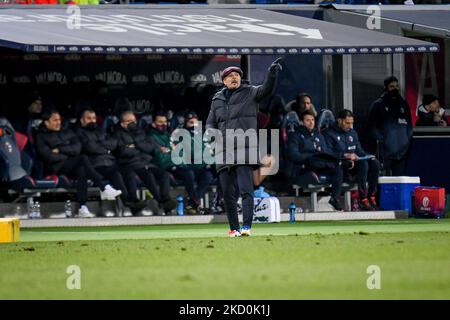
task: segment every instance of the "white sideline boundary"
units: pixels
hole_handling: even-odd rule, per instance
[[[26,219],[21,220],[21,228],[27,228],[60,227],[92,227],[115,226],[163,225],[178,224],[198,224],[221,223],[227,223],[226,215],[206,215],[188,216],[160,216],[138,217],[115,217],[107,218],[103,217],[95,218],[74,218],[32,219],[34,220]],[[322,212],[300,213],[296,214],[296,222],[307,221],[331,221],[354,220],[389,220],[407,218],[407,212],[403,211],[374,211],[370,212]],[[288,221],[290,218],[288,213],[281,213],[281,222]],[[240,222],[242,222],[242,215],[239,215]]]

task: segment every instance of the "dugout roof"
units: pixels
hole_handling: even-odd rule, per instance
[[[68,11],[66,6],[59,7],[29,8],[6,7],[0,8],[0,46],[18,49],[26,52],[124,54],[326,54],[402,53],[407,52],[434,52],[439,50],[439,46],[433,43],[303,17],[294,15],[253,8],[235,9],[223,9],[204,6],[197,8],[174,8],[147,6],[129,6],[81,7],[79,17],[76,11]]]

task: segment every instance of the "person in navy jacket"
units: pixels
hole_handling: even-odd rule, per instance
[[[369,120],[370,132],[373,140],[376,141],[379,149],[379,156],[382,162],[387,175],[400,176],[404,175],[408,153],[412,136],[412,121],[410,108],[406,102],[399,93],[399,86],[397,78],[393,76],[384,79],[384,91],[380,98],[374,101],[371,107],[369,115]]]
[[[357,132],[353,129],[354,115],[350,110],[344,109],[337,114],[337,123],[323,132],[323,134],[332,152],[336,154],[339,158],[344,159],[343,166],[344,173],[351,176],[355,176],[358,184],[359,198],[359,204],[362,209],[367,210],[373,210],[377,208],[375,196],[380,169],[380,163],[375,157],[365,160],[360,158],[369,156],[362,147]]]
[[[329,149],[324,137],[315,127],[315,119],[314,114],[311,110],[307,110],[300,115],[300,120],[304,124],[296,128],[294,132],[289,132],[287,139],[287,148],[286,153],[289,161],[292,161],[294,165],[291,173],[294,183],[298,177],[308,172],[313,172],[316,174],[322,174],[330,177],[332,186],[330,203],[336,210],[341,211],[342,209],[339,198],[341,193],[341,188],[343,180],[343,174],[341,162]]]

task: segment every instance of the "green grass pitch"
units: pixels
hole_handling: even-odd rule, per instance
[[[222,224],[202,225],[180,225],[125,227],[21,229],[21,243],[0,244],[0,299],[450,299],[450,219],[436,220],[408,220],[389,221],[305,222],[254,225],[252,238],[226,238],[227,226]],[[71,265],[79,266],[81,289],[69,290],[66,285],[68,277],[67,268]],[[371,264],[380,267],[380,289],[368,289],[366,280],[373,275],[366,270]]]

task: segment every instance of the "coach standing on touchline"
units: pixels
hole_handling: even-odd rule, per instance
[[[246,143],[242,150],[236,141],[233,142],[233,150],[226,150],[226,130],[241,130],[245,132],[250,129],[257,130],[258,103],[273,94],[276,85],[278,72],[281,68],[281,57],[272,63],[263,85],[253,86],[241,83],[243,72],[240,68],[233,66],[224,69],[222,73],[222,80],[225,87],[214,95],[206,125],[206,130],[211,128],[220,130],[223,138],[223,155],[233,153],[237,157],[239,146],[246,156],[244,163],[229,163],[224,159],[224,164],[217,164],[217,170],[220,184],[223,191],[225,208],[230,226],[229,237],[250,236],[253,216],[253,182],[252,177],[254,164],[250,163],[249,156],[255,151],[258,158],[258,150]],[[242,198],[243,210],[243,225],[240,229],[237,211],[237,203],[239,194]],[[222,153],[216,148],[216,158]]]

